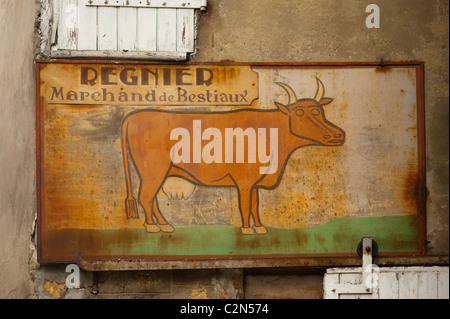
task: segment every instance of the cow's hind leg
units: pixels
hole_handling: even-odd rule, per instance
[[[145,211],[145,221],[144,225],[148,233],[156,233],[161,231],[168,232],[173,232],[173,227],[167,223],[167,222],[161,214],[157,204],[157,194],[159,190],[162,183],[158,183],[146,182],[144,181],[141,188],[140,197],[140,202],[143,207]],[[153,218],[153,214],[156,218],[156,223]]]
[[[157,200],[157,196],[155,195],[152,202],[152,212],[156,218],[160,228],[163,232],[169,233],[174,232],[174,227],[168,223],[161,213],[159,208]]]
[[[257,234],[265,234],[267,233],[267,229],[262,225],[259,216],[259,197],[258,190],[255,186],[252,190],[251,204],[252,208],[251,212],[253,216],[254,220],[254,229]]]
[[[249,221],[251,205],[250,204],[250,192],[251,192],[249,187],[239,187],[238,185],[239,197],[239,206],[242,220],[242,224],[241,231],[243,235],[249,235],[254,234],[254,230],[250,227]]]

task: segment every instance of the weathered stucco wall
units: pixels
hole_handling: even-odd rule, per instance
[[[208,9],[199,19],[196,54],[191,59],[196,62],[211,62],[227,60],[253,62],[303,62],[410,61],[425,61],[426,152],[427,184],[429,195],[427,203],[428,254],[449,255],[448,225],[449,215],[449,175],[448,171],[449,129],[448,19],[449,5],[447,1],[435,0],[364,1],[294,0],[277,1],[269,0],[208,0]],[[64,284],[66,279],[65,266],[38,266],[33,256],[34,221],[36,212],[35,183],[34,43],[34,25],[38,11],[34,0],[7,1],[0,0],[1,42],[0,55],[0,208],[0,298],[243,298],[321,298],[323,270],[303,272],[299,269],[251,270],[223,270],[120,272],[92,273],[82,272],[80,289],[67,289]],[[367,29],[365,23],[367,15],[364,8],[371,3],[375,3],[380,7],[381,29]]]
[[[23,298],[29,296],[32,290],[28,265],[31,255],[32,238],[35,215],[35,154],[34,69],[34,24],[36,19],[37,7],[34,0],[26,0],[14,1],[0,0],[0,20],[2,25],[0,32],[0,180],[0,298]]]

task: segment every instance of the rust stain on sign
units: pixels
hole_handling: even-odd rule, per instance
[[[404,178],[403,195],[403,199],[405,204],[409,204],[412,208],[418,211],[421,211],[422,207],[421,208],[423,198],[422,197],[423,185],[421,184],[419,176],[417,174],[417,168],[415,163],[410,163],[406,172],[406,177]]]
[[[78,254],[107,259],[124,257],[165,260],[184,258],[242,258],[250,256],[302,256],[352,253],[361,236],[372,236],[380,244],[380,252],[418,253],[418,239],[423,233],[423,186],[421,138],[417,81],[421,65],[389,65],[389,72],[378,73],[376,65],[318,66],[249,64],[171,65],[132,63],[46,62],[38,62],[37,88],[38,108],[39,257],[41,261],[73,261]]]

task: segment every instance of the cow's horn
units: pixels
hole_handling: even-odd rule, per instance
[[[316,77],[317,81],[317,86],[318,86],[315,98],[313,99],[319,102],[321,101],[324,96],[324,94],[325,92],[323,83],[321,82],[319,78]]]
[[[289,105],[296,102],[298,100],[296,95],[293,89],[284,83],[278,82],[275,83],[279,85],[288,93],[289,97],[289,101],[288,105]]]

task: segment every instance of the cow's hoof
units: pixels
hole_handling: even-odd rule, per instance
[[[258,234],[262,235],[267,233],[267,229],[263,226],[255,226],[254,229],[256,233],[257,234]]]
[[[254,230],[252,228],[248,227],[241,227],[241,231],[243,235],[250,235],[254,234]]]
[[[163,232],[167,233],[171,233],[175,231],[174,227],[168,224],[164,225],[159,225],[162,231]]]
[[[157,233],[161,231],[161,228],[157,225],[153,224],[149,224],[145,223],[144,225],[146,229],[147,232],[152,233]]]

